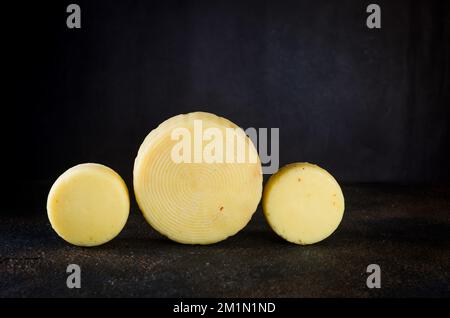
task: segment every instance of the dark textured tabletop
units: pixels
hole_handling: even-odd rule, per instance
[[[208,246],[186,246],[169,241],[153,231],[135,207],[132,211],[126,227],[118,237],[105,245],[93,248],[82,248],[68,245],[53,232],[47,219],[44,203],[35,213],[25,213],[19,209],[11,209],[2,214],[0,222],[0,297],[77,297],[81,296],[172,297],[365,297],[450,296],[450,186],[403,186],[361,185],[343,187],[346,200],[346,209],[343,221],[337,231],[324,241],[312,246],[298,246],[282,241],[267,225],[259,208],[249,225],[236,235],[220,243]],[[68,289],[66,268],[71,262],[81,266],[81,289]],[[378,264],[381,269],[381,289],[369,289],[366,285],[367,275],[366,270],[369,264]]]

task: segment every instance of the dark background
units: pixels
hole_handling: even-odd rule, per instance
[[[131,191],[133,160],[144,137],[162,121],[174,115],[198,110],[209,111],[228,118],[243,127],[280,127],[280,165],[297,161],[307,161],[319,164],[331,172],[342,183],[380,182],[399,183],[447,183],[450,179],[450,96],[450,5],[448,1],[376,1],[381,7],[382,30],[366,28],[367,8],[369,1],[78,1],[25,2],[2,5],[6,78],[8,82],[1,127],[4,138],[7,205],[28,204],[42,211],[50,184],[68,168],[82,162],[104,163],[122,174]],[[66,6],[72,2],[81,5],[81,29],[67,29],[66,24]]]
[[[450,1],[373,1],[381,6],[382,30],[371,30],[366,27],[366,7],[371,1],[284,1],[192,1],[88,1],[72,0],[81,6],[82,28],[69,30],[66,26],[68,1],[19,1],[1,4],[3,75],[7,82],[3,87],[1,116],[3,185],[0,224],[0,297],[9,297],[375,297],[445,297],[450,295],[450,95]],[[310,246],[298,246],[282,240],[268,227],[260,207],[246,228],[226,241],[207,246],[186,246],[169,241],[151,229],[133,204],[126,227],[112,242],[93,248],[74,247],[61,239],[52,230],[46,214],[46,198],[53,181],[70,166],[85,162],[104,163],[122,174],[132,194],[132,168],[137,149],[148,132],[170,116],[197,110],[209,111],[228,118],[243,127],[280,127],[280,165],[297,161],[315,162],[327,169],[341,182],[346,202],[345,216],[336,232],[324,241]],[[66,267],[73,262],[82,268],[82,289],[68,289]],[[369,289],[366,285],[368,263],[381,265],[382,289]]]

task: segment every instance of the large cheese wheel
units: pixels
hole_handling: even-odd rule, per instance
[[[147,221],[160,233],[177,242],[189,244],[209,244],[223,240],[241,230],[250,220],[257,207],[262,195],[262,175],[261,164],[256,150],[252,142],[239,127],[228,120],[203,111],[172,117],[164,122],[146,137],[139,150],[134,167],[134,189],[137,202]],[[203,158],[198,162],[194,157],[202,154],[202,149],[206,152],[211,150],[211,142],[214,138],[202,138],[198,136],[198,125],[200,125],[205,136],[213,129],[216,133],[220,132],[225,137],[230,130],[237,131],[234,152],[228,152],[229,158],[234,160],[213,161]],[[192,147],[190,161],[180,161],[173,156],[180,145],[182,138],[174,138],[175,131],[181,131],[190,134],[191,138],[188,142]],[[238,158],[242,153],[239,145],[245,145],[245,161]],[[224,147],[223,158],[228,157]],[[185,149],[179,153],[186,155]]]
[[[263,198],[263,208],[266,219],[274,231],[289,242],[303,245],[316,243],[326,238],[334,232],[342,220],[344,209],[344,197],[339,185],[333,176],[319,166],[307,163],[293,163],[284,167],[271,177],[265,186]]]
[[[78,165],[67,170],[54,183],[49,193],[47,203],[47,212],[51,225],[58,235],[68,242],[80,246],[94,246],[102,244],[114,238],[123,229],[129,214],[129,197],[127,188],[121,177],[111,169],[103,165],[90,163]]]

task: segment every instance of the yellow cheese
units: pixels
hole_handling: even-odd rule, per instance
[[[78,165],[67,170],[54,183],[49,193],[47,203],[47,212],[51,225],[58,235],[68,242],[80,246],[96,246],[109,241],[119,234],[125,224],[129,214],[129,199],[127,187],[121,177],[111,169],[99,164],[88,163]]]
[[[284,167],[271,177],[265,186],[263,198],[263,208],[266,219],[274,231],[289,242],[303,245],[316,243],[326,238],[334,232],[342,220],[345,205],[343,194],[339,185],[333,176],[319,166],[307,163],[293,163]]]
[[[134,165],[134,185],[135,195],[139,206],[149,224],[162,234],[177,242],[188,244],[209,244],[223,240],[239,231],[248,223],[257,207],[262,195],[262,175],[261,164],[256,149],[251,141],[240,128],[228,120],[209,113],[197,112],[169,118],[147,136],[140,148]],[[217,141],[219,132],[224,138],[230,129],[240,132],[236,134],[234,151],[226,151],[225,145],[229,140]],[[182,153],[184,160],[174,159],[174,153]],[[208,153],[222,155],[218,157],[206,158]],[[247,152],[243,154],[238,145],[244,145]],[[182,143],[189,148],[180,149]],[[202,136],[198,136],[200,124]],[[211,134],[216,136],[215,144]],[[212,144],[217,145],[224,147],[212,147]],[[238,159],[246,157],[244,161]],[[184,134],[182,139],[180,131]]]

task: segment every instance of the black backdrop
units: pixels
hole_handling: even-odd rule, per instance
[[[280,164],[305,160],[317,163],[330,171],[342,182],[449,182],[450,110],[450,3],[446,1],[373,1],[381,6],[382,29],[370,30],[365,26],[367,1],[213,1],[73,1],[39,1],[2,5],[3,41],[4,45],[7,85],[2,128],[4,139],[8,196],[14,198],[9,202],[28,201],[27,194],[37,184],[51,184],[65,169],[82,162],[104,163],[119,172],[131,187],[133,161],[140,143],[148,132],[164,120],[176,114],[199,110],[209,111],[228,118],[243,127],[280,127]],[[72,2],[80,4],[82,16],[82,29],[66,28],[66,6]]]

